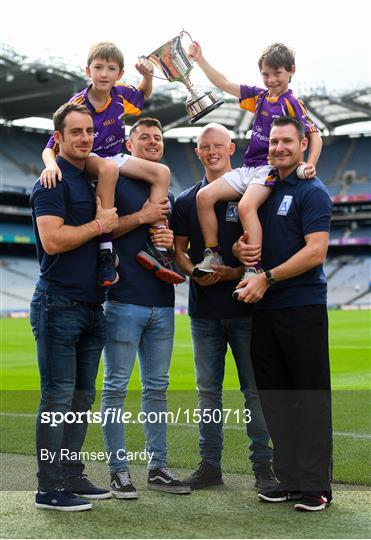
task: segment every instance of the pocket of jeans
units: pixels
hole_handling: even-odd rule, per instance
[[[32,301],[31,303],[30,312],[30,323],[33,334],[35,338],[36,339],[37,339],[39,332],[40,311],[41,309],[41,302],[36,301]]]

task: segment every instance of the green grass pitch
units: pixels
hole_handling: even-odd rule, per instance
[[[227,479],[225,489],[207,490],[184,497],[150,493],[145,490],[145,466],[135,465],[133,471],[141,496],[138,502],[109,501],[96,503],[97,511],[74,516],[35,511],[32,504],[33,496],[29,490],[34,489],[34,415],[39,401],[39,382],[34,341],[27,320],[1,319],[1,447],[4,478],[1,509],[2,537],[35,537],[168,538],[214,538],[218,537],[231,538],[333,538],[340,537],[365,538],[370,535],[367,508],[369,493],[366,487],[371,485],[369,456],[371,415],[369,394],[370,386],[370,311],[331,311],[330,316],[330,343],[333,397],[334,443],[334,477],[336,496],[333,505],[320,515],[305,515],[293,512],[291,506],[258,504],[254,493],[248,456],[248,443],[242,423],[237,424],[235,418],[226,424],[222,467]],[[170,376],[169,410],[186,409],[197,407],[188,316],[177,316],[175,343]],[[197,424],[187,426],[185,415],[178,425],[170,425],[168,429],[169,465],[185,474],[195,467],[199,461]],[[224,407],[242,410],[243,406],[233,359],[229,351],[226,362]],[[135,366],[125,409],[137,412],[140,406],[140,388],[139,371]],[[128,450],[142,450],[144,445],[142,425],[130,425],[126,429]],[[90,425],[84,450],[103,450],[100,425]],[[95,478],[107,485],[108,476],[105,463],[88,464]],[[102,383],[102,367],[98,379],[98,390]],[[99,393],[94,408],[99,409]],[[21,462],[24,477],[18,468]]]

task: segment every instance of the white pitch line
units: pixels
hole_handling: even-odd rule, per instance
[[[351,432],[342,432],[334,431],[333,434],[334,436],[351,438],[358,439],[362,439],[371,440],[371,434],[366,434]],[[20,417],[29,418],[34,418],[37,416],[31,413],[18,413],[4,412],[0,412],[0,416],[5,417],[9,417],[22,418]],[[195,423],[173,423],[169,422],[167,426],[174,427],[197,428],[199,424]],[[231,430],[241,430],[245,431],[245,426],[231,425],[225,424],[222,429]]]

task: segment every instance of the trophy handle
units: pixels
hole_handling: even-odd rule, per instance
[[[152,66],[156,67],[147,56],[146,56],[143,55],[138,57],[138,62],[139,64],[143,64],[146,68],[146,65],[149,61],[152,65]],[[152,73],[152,76],[155,78],[162,80],[168,81],[169,80],[165,77],[161,77]]]
[[[189,32],[184,29],[182,29],[179,36],[180,36],[181,39],[185,33],[188,36],[192,43],[193,43],[194,40],[193,39]],[[194,64],[194,60],[193,58],[189,58],[189,56],[187,55],[189,60],[191,64]]]

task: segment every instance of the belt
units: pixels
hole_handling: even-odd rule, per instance
[[[90,309],[97,309],[102,307],[102,303],[96,302],[78,301],[77,302],[77,303],[86,307]]]

